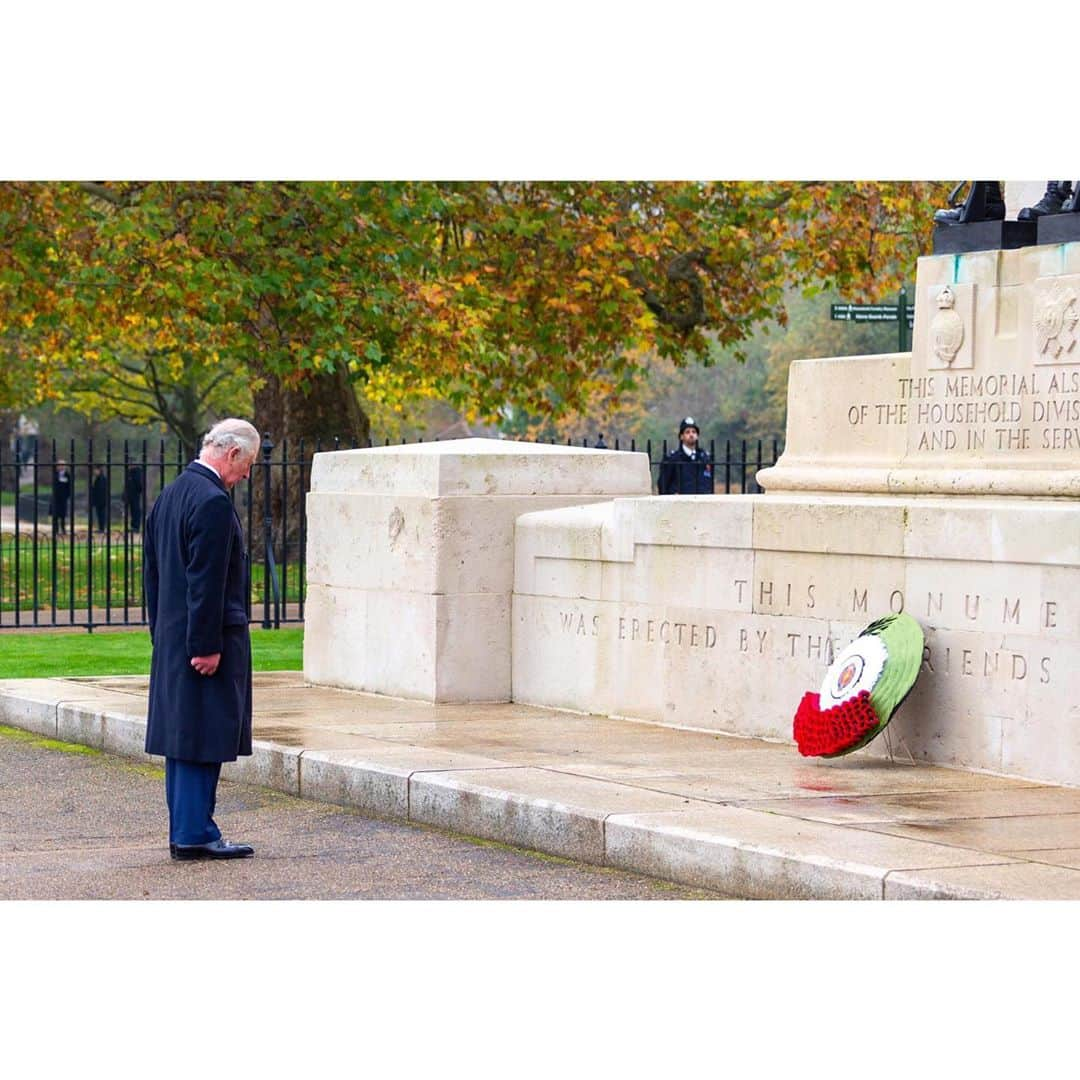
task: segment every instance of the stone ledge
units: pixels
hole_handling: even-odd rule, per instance
[[[315,455],[311,472],[311,492],[339,492],[419,496],[430,498],[453,495],[483,497],[502,495],[539,496],[647,494],[651,488],[649,465],[644,453],[518,442],[510,440],[470,438],[441,442],[325,452]]]

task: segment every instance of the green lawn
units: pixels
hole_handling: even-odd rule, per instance
[[[85,533],[76,539],[73,552],[69,535],[57,535],[55,551],[55,583],[53,541],[50,528],[46,525],[39,536],[36,548],[37,607],[41,610],[51,609],[55,598],[55,606],[61,609],[86,607],[88,594],[92,594],[94,609],[104,610],[107,596],[111,607],[122,608],[125,602],[125,575],[127,579],[126,602],[133,607],[140,607],[142,592],[142,547],[139,535],[130,536],[126,550],[121,535],[114,535],[108,549],[102,539],[95,534],[92,547],[88,550]],[[7,534],[0,542],[0,610],[14,611],[17,581],[20,610],[29,611],[34,607],[35,547],[32,536],[21,536],[18,554],[18,573],[16,577],[15,537]],[[293,562],[287,567],[286,602],[295,603],[300,600],[299,567]],[[263,603],[264,565],[259,561],[251,567],[253,605]],[[88,567],[90,571],[92,589],[88,585]]]
[[[70,632],[23,634],[0,632],[0,678],[11,678],[137,674],[149,674],[151,650],[148,631],[142,630],[102,633]],[[253,664],[255,671],[282,670],[302,670],[303,628],[276,630],[251,629]]]

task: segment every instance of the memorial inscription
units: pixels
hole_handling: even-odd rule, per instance
[[[1080,452],[1080,369],[1071,371],[987,374],[945,374],[898,378],[895,401],[853,402],[847,410],[847,422],[852,428],[865,427],[910,426],[912,450],[934,452]]]
[[[590,614],[574,606],[558,610],[561,633],[574,638],[602,638],[624,643],[624,648],[697,650],[721,664],[725,658],[746,654],[778,660],[810,660],[827,668],[858,631],[846,635],[801,632],[732,621],[728,618],[715,621],[677,620],[620,613],[620,605],[608,605],[614,610]],[[983,649],[931,643],[923,651],[923,673],[970,678],[999,679],[1020,683],[1032,677],[1044,686],[1052,683],[1052,657],[1039,652],[997,647],[989,643]],[[1006,610],[1003,622],[1010,621]],[[927,627],[932,639],[933,628]]]

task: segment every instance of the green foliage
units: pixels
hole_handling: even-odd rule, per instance
[[[297,393],[329,373],[342,372],[376,404],[440,397],[471,417],[496,418],[508,406],[543,419],[581,410],[599,395],[625,394],[655,357],[675,364],[749,358],[753,333],[771,318],[785,325],[784,289],[820,281],[862,300],[890,293],[928,243],[932,208],[941,203],[943,184],[848,182],[417,182],[0,184],[0,342],[13,356],[0,383],[0,396],[68,397],[79,407],[101,404],[125,380],[149,394],[157,415],[177,431],[184,397],[205,415],[239,400],[246,384],[227,385],[234,372],[246,372],[248,389],[271,377]]]
[[[624,444],[633,439],[642,447],[651,439],[655,457],[666,439],[669,449],[677,442],[678,421],[688,413],[698,419],[704,444],[715,441],[718,454],[723,452],[724,443],[730,439],[736,456],[744,439],[754,450],[758,439],[766,440],[766,455],[775,436],[782,441],[786,425],[787,372],[792,360],[896,351],[898,342],[896,324],[832,322],[830,304],[850,299],[814,286],[805,290],[788,289],[783,298],[787,325],[774,320],[760,326],[738,350],[744,359],[735,359],[735,347],[723,347],[714,339],[703,362],[679,365],[659,357],[651,357],[637,386],[612,397],[597,397],[584,411],[547,424],[537,417],[512,412],[501,427],[509,435],[581,442],[585,437],[591,445],[600,431],[610,446],[617,435]]]

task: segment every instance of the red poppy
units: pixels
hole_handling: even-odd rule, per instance
[[[870,692],[864,689],[855,696],[835,706],[821,710],[819,693],[807,692],[802,698],[794,719],[793,732],[800,754],[804,756],[833,756],[851,750],[861,743],[870,732],[879,726],[880,721],[871,703]]]

